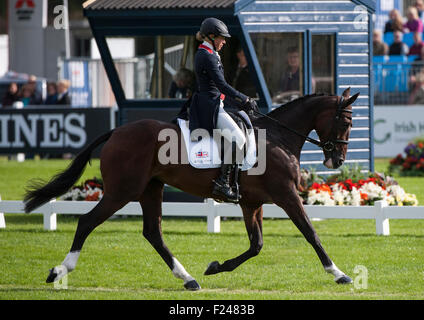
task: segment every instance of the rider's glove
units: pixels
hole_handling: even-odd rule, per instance
[[[241,109],[246,112],[249,116],[249,117],[254,118],[257,116],[255,112],[253,111],[259,111],[257,104],[255,100],[251,98],[248,98],[246,102],[241,106]]]

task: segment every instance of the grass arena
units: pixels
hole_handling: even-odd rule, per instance
[[[58,231],[48,232],[43,230],[43,219],[41,215],[25,215],[5,214],[7,228],[0,231],[0,254],[1,260],[0,299],[140,299],[217,300],[240,299],[257,300],[312,299],[424,299],[424,294],[422,290],[424,282],[422,249],[424,234],[424,220],[390,220],[391,235],[386,237],[375,235],[375,223],[371,220],[343,220],[333,219],[312,222],[323,244],[342,270],[354,280],[352,285],[336,285],[332,280],[332,276],[324,273],[314,251],[290,220],[263,219],[264,246],[260,254],[233,272],[204,277],[203,272],[210,261],[223,261],[246,249],[249,244],[243,221],[239,219],[228,219],[221,222],[221,232],[217,234],[206,233],[206,219],[163,218],[163,232],[164,240],[186,268],[202,286],[202,290],[195,292],[185,291],[151,246],[142,236],[142,217],[120,218],[109,220],[96,229],[87,240],[77,268],[67,278],[66,288],[45,283],[46,271],[66,254],[78,222],[78,217],[58,215]],[[23,194],[23,181],[36,177],[47,178],[68,165],[66,160],[36,160],[19,163],[2,159],[0,167],[0,191],[3,200],[21,199]],[[398,178],[400,183],[407,191],[416,193],[421,204],[424,196],[423,185],[424,178]],[[92,166],[88,167],[81,180],[99,176],[99,160],[94,160]],[[376,169],[382,171],[387,167],[388,160],[376,160]]]
[[[10,0],[0,3],[0,34],[0,87],[5,93],[0,112],[0,300],[209,300],[424,300],[424,272],[423,265],[424,215],[420,208],[387,208],[424,205],[424,140],[408,145],[405,158],[393,154],[401,140],[397,134],[416,132],[415,139],[424,132],[423,109],[405,104],[423,103],[424,81],[415,57],[374,56],[375,35],[389,6],[400,8],[399,1],[346,0],[282,1],[244,0],[201,1],[90,0],[86,1],[34,1]],[[171,217],[162,212],[163,191],[170,186],[198,198],[237,203],[244,218],[224,216],[221,222],[215,202],[207,201],[208,218],[188,216],[199,208],[184,202],[182,215]],[[53,202],[73,187],[94,178],[102,180],[101,192],[82,197],[87,201],[98,201],[90,211],[75,213],[76,204]],[[221,149],[216,140],[212,149],[201,146],[209,139],[190,139],[190,133],[195,126],[220,129],[222,136],[232,144],[232,163],[210,163]],[[340,216],[324,215],[309,220],[304,205],[325,210],[339,203]],[[138,200],[144,215],[113,216],[121,207]],[[254,314],[251,305],[232,308],[226,315]],[[279,218],[264,217],[264,204],[287,214]],[[158,308],[170,315],[188,315],[176,305],[172,308]],[[236,150],[246,148],[244,164],[237,162]],[[336,174],[342,180],[324,180],[317,175]],[[164,148],[182,141],[187,145],[169,149],[171,162]],[[90,160],[98,146],[102,145],[101,159]],[[223,105],[243,111],[230,116]],[[306,176],[298,167],[313,168]],[[402,175],[404,169],[416,170],[409,176]],[[54,211],[54,204],[62,205],[65,211]],[[409,84],[417,87],[409,98]],[[46,203],[50,211],[36,211]],[[17,201],[6,212],[7,201]],[[360,205],[370,205],[364,214]],[[60,155],[61,160],[46,159]],[[22,214],[11,211],[43,213]]]

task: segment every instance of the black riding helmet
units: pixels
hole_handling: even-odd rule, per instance
[[[202,23],[200,28],[200,32],[204,37],[208,37],[211,34],[228,38],[232,37],[229,33],[228,28],[225,23],[215,18],[206,18]]]

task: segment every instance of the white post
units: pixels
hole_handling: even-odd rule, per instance
[[[70,35],[69,13],[69,9],[68,0],[63,0],[63,5],[65,8],[65,17],[64,15],[65,23],[65,54],[67,59],[70,59],[71,57]]]
[[[384,210],[384,208],[388,206],[387,205],[386,201],[382,200],[384,201],[376,201],[374,207],[375,211],[376,231],[377,235],[386,235],[384,236],[390,235],[389,219],[385,217]]]
[[[51,200],[49,204],[45,206],[45,211],[43,214],[43,219],[44,229],[50,231],[55,231],[57,228],[57,214],[52,212],[52,208],[51,203],[56,201],[55,199],[53,200]]]
[[[207,229],[208,233],[219,233],[220,231],[220,216],[216,216],[216,202],[212,199],[208,199],[207,202],[208,206],[207,221]]]
[[[0,212],[0,229],[5,229],[6,227],[5,219],[4,214],[3,212]],[[1,195],[0,198],[0,202],[2,201],[1,199]]]

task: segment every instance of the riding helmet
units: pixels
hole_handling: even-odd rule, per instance
[[[208,18],[203,21],[201,25],[200,32],[203,36],[207,36],[210,34],[212,34],[216,36],[220,36],[228,38],[232,37],[229,33],[228,28],[225,23],[215,18]]]

